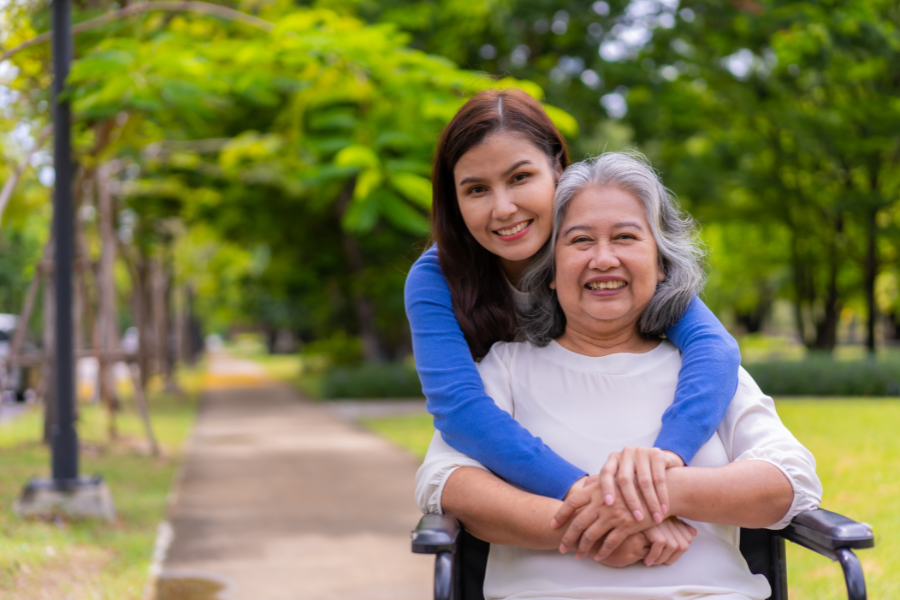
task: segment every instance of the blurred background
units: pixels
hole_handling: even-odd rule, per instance
[[[402,301],[404,275],[428,241],[429,163],[437,135],[468,94],[493,85],[518,85],[546,102],[577,159],[606,150],[634,148],[646,153],[685,207],[700,221],[709,251],[709,281],[704,299],[740,340],[747,362],[823,356],[859,360],[870,354],[887,358],[900,337],[898,278],[900,151],[898,6],[891,2],[554,2],[504,0],[423,2],[346,0],[300,5],[288,2],[246,2],[194,10],[128,11],[128,3],[76,2],[75,23],[105,15],[112,17],[77,34],[70,95],[75,111],[81,300],[88,307],[104,279],[112,278],[114,329],[120,334],[135,327],[147,371],[164,371],[166,362],[196,351],[200,335],[258,333],[268,352],[318,355],[339,366],[402,361],[412,352]],[[5,183],[0,234],[0,312],[19,316],[48,240],[53,177],[48,134],[51,69],[47,42],[7,56],[10,50],[48,28],[49,12],[43,3],[4,0],[0,73],[0,179]],[[36,342],[43,327],[39,310],[33,310],[27,326]],[[900,393],[896,380],[884,381],[871,394]],[[89,346],[88,318],[82,318],[82,337]],[[99,258],[108,244],[112,261]]]
[[[250,0],[208,3],[74,1],[75,57],[69,81],[76,163],[76,337],[82,422],[96,428],[98,448],[130,432],[128,407],[136,390],[149,394],[159,429],[172,417],[172,445],[185,437],[192,416],[179,416],[200,388],[204,343],[254,361],[312,398],[420,397],[402,299],[405,274],[429,242],[430,162],[437,135],[469,95],[487,87],[518,86],[541,100],[569,142],[573,161],[607,150],[636,149],[646,154],[699,224],[709,252],[705,301],[740,342],[745,366],[768,394],[808,398],[779,402],[785,421],[818,454],[832,507],[900,534],[900,520],[885,504],[896,495],[900,447],[892,434],[900,409],[900,179],[900,5],[894,0],[769,1],[583,0]],[[50,44],[38,38],[51,26],[47,2],[0,0],[0,353],[5,411],[48,399],[45,350],[52,348],[51,192],[53,187]],[[371,426],[419,452],[432,431],[425,416],[371,421]],[[34,452],[32,463],[11,475],[3,493],[11,499],[42,451],[25,443],[41,436],[9,424],[0,448]],[[818,597],[840,597],[840,581],[810,562],[803,578]],[[866,563],[884,597],[899,590],[889,575],[895,557],[887,551]],[[20,575],[0,549],[0,590]],[[123,361],[139,364],[139,382],[132,381]]]

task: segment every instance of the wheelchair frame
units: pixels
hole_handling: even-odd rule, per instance
[[[874,533],[868,524],[857,522],[837,513],[822,509],[817,509],[799,514],[784,530],[741,529],[740,548],[752,573],[766,575],[772,590],[769,600],[788,600],[787,578],[784,540],[788,540],[840,563],[844,576],[849,600],[866,600],[866,587],[861,565],[853,550],[874,547]],[[412,534],[412,552],[435,555],[434,600],[484,600],[482,589],[489,545],[467,533],[458,520],[451,516],[430,514],[423,516]]]

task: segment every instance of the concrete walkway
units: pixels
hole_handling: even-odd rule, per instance
[[[303,400],[294,389],[267,379],[257,365],[218,354],[212,358],[210,377],[169,517],[174,537],[167,553],[157,587],[157,600],[426,600],[432,596],[433,559],[409,553],[409,532],[420,517],[412,496],[418,460],[388,442],[336,416],[330,408]]]

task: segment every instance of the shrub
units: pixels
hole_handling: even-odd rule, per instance
[[[403,363],[383,363],[379,364],[366,364],[350,367],[339,367],[328,370],[323,376],[320,389],[321,397],[326,399],[343,398],[389,398],[422,397],[422,389],[415,367]]]
[[[747,364],[745,367],[765,393],[771,395],[867,396],[900,396],[900,361],[880,362],[872,360],[848,361],[836,361],[828,357],[809,357],[801,361],[772,361]]]
[[[328,338],[322,339],[311,342],[305,345],[301,353],[304,359],[305,369],[314,371],[334,366],[341,367],[357,364],[362,360],[362,345],[360,339],[354,336],[348,336],[343,332],[339,332]]]

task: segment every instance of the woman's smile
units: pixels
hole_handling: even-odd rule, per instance
[[[534,219],[529,219],[515,224],[509,227],[495,230],[494,232],[503,242],[509,242],[523,238],[530,230]]]
[[[594,277],[584,285],[594,296],[610,296],[615,295],[623,291],[628,284],[625,280],[615,277]]]

